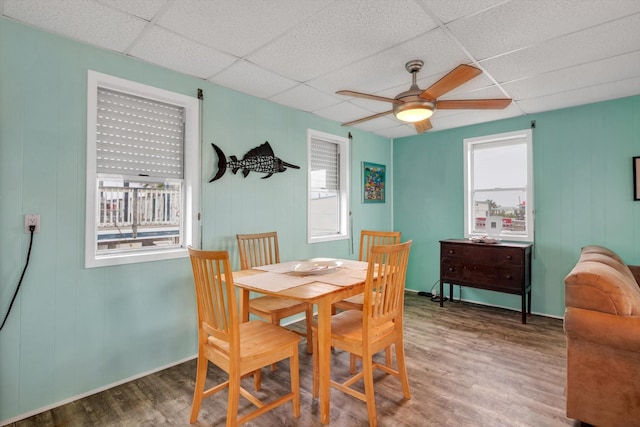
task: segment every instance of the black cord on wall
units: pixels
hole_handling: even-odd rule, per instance
[[[30,255],[33,241],[33,237],[35,230],[35,226],[33,225],[29,226],[30,233],[30,240],[28,252],[24,268],[13,296],[6,314],[0,327],[0,332],[5,324],[8,318],[16,298],[19,290],[26,271],[29,263]]]

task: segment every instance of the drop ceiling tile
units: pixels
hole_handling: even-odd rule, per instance
[[[303,111],[310,112],[322,109],[339,102],[336,98],[303,84],[300,84],[268,99],[274,102],[280,104]]]
[[[377,94],[383,90],[402,86],[394,95],[410,88],[411,82],[411,74],[406,70],[405,65],[410,60],[419,59],[424,61],[424,65],[418,76],[429,76],[435,74],[443,74],[461,63],[469,62],[464,53],[442,29],[438,28],[425,34],[382,52],[321,76],[308,82],[310,86],[329,92],[345,89],[366,93]]]
[[[593,87],[579,89],[535,98],[520,100],[517,104],[527,113],[537,113],[597,102],[636,95],[640,95],[640,78],[633,79],[615,82]]]
[[[375,132],[379,130],[388,128],[392,127],[396,127],[401,123],[395,120],[392,115],[390,115],[359,123],[353,126],[359,129],[367,131]]]
[[[5,0],[2,9],[4,15],[48,31],[86,42],[96,46],[121,52],[125,50],[144,29],[148,22],[141,19],[92,1],[82,0],[54,1],[46,0]]]
[[[288,0],[269,1],[259,0],[221,0],[213,1],[191,0],[176,1],[159,20],[158,24],[206,45],[239,57],[243,57],[308,19],[312,15],[326,7],[333,0],[318,0],[310,1]]]
[[[298,84],[298,83],[257,66],[247,61],[241,60],[236,62],[230,67],[217,74],[209,80],[222,86],[252,95],[261,98],[268,98],[286,90]]]
[[[335,104],[328,107],[322,108],[314,111],[314,114],[332,120],[339,122],[348,122],[374,114],[372,112],[349,102],[340,102],[342,103]]]
[[[382,51],[426,32],[436,25],[413,0],[398,0],[391,2],[384,0],[371,0],[369,1],[339,1],[287,32],[281,37],[248,57],[252,62],[298,81],[304,82]]]
[[[554,70],[573,66],[638,50],[640,46],[640,14],[635,14],[627,17],[544,42],[532,47],[482,61],[481,65],[499,82],[504,82],[534,76]]]
[[[640,0],[618,0],[614,2],[597,0],[570,0],[560,1],[544,0],[542,1],[510,1],[468,18],[455,21],[447,26],[453,34],[469,51],[474,58],[480,60],[509,52],[513,50],[528,47],[550,39],[574,32],[612,20],[635,13],[640,12]],[[611,34],[611,40],[615,40],[615,34]]]
[[[128,0],[97,0],[98,2],[144,19],[150,22],[168,1],[166,0],[138,0],[134,1]]]
[[[395,138],[399,138],[416,135],[415,127],[407,125],[401,125],[393,127],[377,130],[376,133],[382,136],[390,139]]]
[[[640,50],[632,53],[577,66],[538,75],[534,77],[504,84],[505,89],[517,100],[543,96],[610,83],[617,81],[627,80],[640,77]]]
[[[472,1],[464,0],[428,0],[427,6],[432,12],[436,14],[443,23],[448,23],[457,19],[474,14],[503,2],[505,0],[476,0]]]
[[[220,52],[211,48],[184,38],[176,34],[159,27],[152,27],[134,46],[130,52],[132,56],[190,75],[205,79],[231,65],[237,58]]]

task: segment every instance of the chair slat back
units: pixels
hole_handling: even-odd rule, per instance
[[[242,270],[250,269],[254,267],[265,265],[278,263],[280,262],[277,232],[264,232],[266,233],[246,234],[237,234],[238,247],[240,260],[240,266]]]
[[[397,231],[384,231],[362,230],[360,240],[359,261],[368,261],[369,252],[372,246],[377,245],[388,245],[399,244],[401,240],[401,232]]]
[[[412,240],[404,243],[391,245],[378,245],[372,246],[369,255],[367,276],[365,285],[363,311],[364,327],[365,331],[385,322],[392,321],[402,323],[404,300],[404,292],[407,266]]]
[[[209,251],[199,250],[189,247],[190,257],[193,271],[197,305],[199,340],[204,341],[210,336],[228,343],[230,352],[235,349],[239,350],[238,309],[228,251]]]

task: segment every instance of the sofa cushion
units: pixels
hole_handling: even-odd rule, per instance
[[[587,254],[594,253],[602,254],[614,259],[614,260],[623,265],[625,265],[625,261],[615,252],[605,247],[597,245],[589,245],[584,247],[583,247],[581,251],[581,255]]]
[[[594,261],[603,263],[609,265],[622,273],[635,280],[634,276],[629,268],[626,264],[616,253],[609,249],[598,245],[591,245],[583,247],[579,261]]]
[[[565,301],[567,307],[574,307],[625,316],[640,315],[640,288],[631,274],[602,261],[585,260],[581,259],[565,279],[566,288]]]

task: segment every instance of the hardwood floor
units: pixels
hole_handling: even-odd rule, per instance
[[[527,325],[521,325],[519,312],[464,303],[448,303],[442,308],[427,298],[407,292],[405,307],[405,345],[412,399],[404,401],[398,380],[378,371],[375,387],[379,426],[431,426],[544,427],[578,425],[565,417],[565,343],[562,320],[530,315]],[[13,424],[17,426],[188,426],[195,374],[194,360],[59,407]],[[300,342],[301,417],[293,418],[290,405],[284,405],[246,424],[250,426],[320,426],[318,404],[311,394],[311,356],[306,353],[306,342]],[[368,426],[365,403],[332,389],[331,402],[331,427]],[[225,425],[226,391],[204,400],[196,427]],[[288,387],[288,367],[284,363],[275,373],[263,369],[263,392],[266,397],[271,390],[281,391]],[[332,357],[332,375],[338,379],[348,373],[349,354],[335,353]],[[221,372],[210,364],[210,378],[222,378]],[[251,380],[247,379],[244,387],[252,389]],[[250,407],[249,403],[241,398],[241,406]]]

